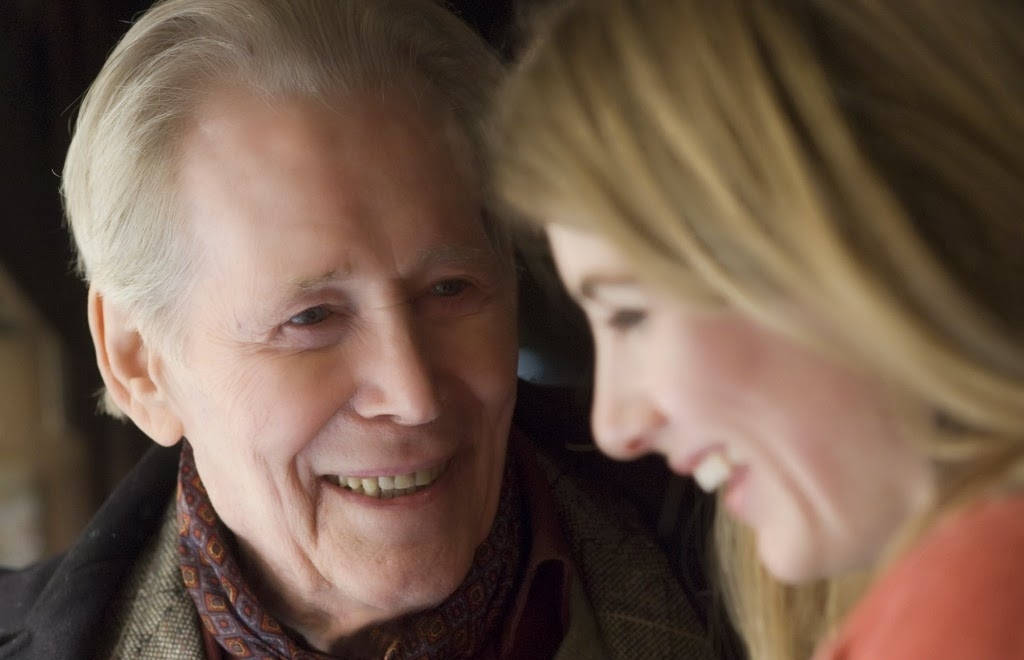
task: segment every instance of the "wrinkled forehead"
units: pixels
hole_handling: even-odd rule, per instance
[[[241,90],[224,89],[208,96],[185,135],[182,156],[184,181],[188,183],[193,170],[199,177],[240,176],[236,183],[302,175],[287,182],[299,186],[305,177],[340,175],[339,184],[373,177],[378,171],[404,177],[394,184],[447,183],[458,188],[462,197],[477,196],[475,180],[471,177],[462,138],[446,114],[432,107],[418,105],[409,95],[398,92],[349,95],[332,103],[304,97],[262,98]],[[445,166],[447,177],[438,177],[431,167]]]
[[[332,105],[305,98],[264,99],[242,90],[227,89],[210,96],[184,140],[178,179],[182,214],[206,255],[215,257],[222,269],[247,264],[259,277],[302,266],[302,272],[280,272],[283,278],[303,278],[340,269],[383,268],[391,262],[397,273],[423,253],[448,254],[457,246],[479,251],[488,247],[498,256],[485,228],[477,179],[468,170],[465,141],[449,128],[451,118],[407,94],[395,92],[350,96]]]
[[[219,196],[221,205],[239,207],[260,205],[263,213],[314,215],[317,207],[335,202],[355,215],[371,212],[366,206],[379,205],[378,222],[388,222],[390,207],[429,204],[445,206],[448,213],[473,214],[491,239],[493,219],[482,214],[482,173],[476,163],[472,141],[461,128],[453,113],[428,92],[413,86],[340,94],[327,100],[296,95],[272,97],[228,86],[210,91],[200,103],[182,139],[177,180],[179,196],[186,216],[210,222],[209,212],[196,206]]]
[[[229,84],[214,85],[202,93],[184,133],[183,151],[220,145],[229,147],[231,156],[251,155],[267,158],[301,155],[313,143],[335,149],[336,156],[356,152],[366,143],[375,143],[385,139],[405,141],[402,158],[417,162],[425,158],[444,158],[454,167],[466,188],[478,194],[482,183],[469,127],[463,126],[444,100],[422,83],[409,82],[365,90],[340,91],[325,96],[294,93],[273,94]]]

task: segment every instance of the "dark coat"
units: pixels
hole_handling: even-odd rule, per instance
[[[0,570],[0,658],[43,659],[96,657],[97,625],[105,619],[109,605],[113,601],[134,561],[157,528],[176,483],[179,448],[155,447],[149,450],[103,505],[68,552],[20,571]]]

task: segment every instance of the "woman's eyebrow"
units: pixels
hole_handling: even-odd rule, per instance
[[[594,274],[585,276],[581,281],[579,287],[579,297],[591,300],[598,300],[610,289],[614,289],[628,287],[635,287],[637,283],[636,278],[630,275],[606,273]]]

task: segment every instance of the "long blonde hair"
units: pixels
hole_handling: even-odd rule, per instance
[[[1021,487],[1024,461],[1024,112],[1024,6],[993,0],[715,0],[590,0],[556,12],[498,98],[495,194],[515,212],[539,222],[571,222],[604,235],[621,247],[642,273],[670,288],[697,281],[739,310],[859,365],[934,413],[918,438],[943,475],[936,507],[900,535],[909,539],[937,516],[982,494]],[[778,585],[758,566],[749,532],[720,519],[718,529],[720,561],[732,612],[754,658],[804,657],[849,609],[871,576],[848,576],[800,588]],[[817,325],[814,333],[785,313],[795,307],[809,312]]]

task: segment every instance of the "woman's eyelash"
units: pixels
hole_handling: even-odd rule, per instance
[[[619,310],[612,314],[608,321],[608,325],[616,330],[626,330],[634,327],[646,320],[647,314],[646,310],[634,309]]]

